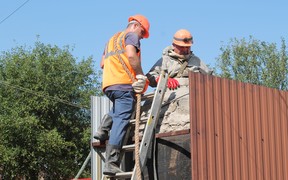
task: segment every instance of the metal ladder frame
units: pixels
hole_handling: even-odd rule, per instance
[[[155,136],[155,129],[158,122],[160,112],[162,105],[163,99],[166,91],[168,78],[168,75],[167,71],[162,71],[160,75],[156,90],[155,91],[152,103],[150,110],[151,110],[147,119],[147,121],[145,127],[143,136],[141,142],[139,152],[140,163],[141,173],[147,161],[147,157],[149,152],[149,147],[152,141]],[[136,174],[136,170],[135,165],[132,172],[117,173],[115,176],[110,176],[102,175],[102,180],[109,179],[116,179],[127,178],[131,177],[131,179],[135,180],[137,179]],[[123,149],[128,149],[134,146],[134,150],[135,148],[135,144],[130,144],[132,145],[123,145]],[[127,131],[126,135],[126,137],[128,133]],[[98,154],[100,156],[99,151]],[[104,158],[103,156],[102,159]]]
[[[158,122],[160,112],[162,105],[163,100],[166,90],[167,86],[168,76],[167,72],[163,71],[162,71],[160,75],[159,81],[157,86],[151,107],[151,111],[148,117],[143,136],[140,146],[139,155],[140,153],[140,164],[141,172],[143,171],[143,167],[144,167],[147,161],[148,151],[150,145],[155,135],[155,129]],[[136,180],[136,169],[135,166],[132,175],[131,180]]]

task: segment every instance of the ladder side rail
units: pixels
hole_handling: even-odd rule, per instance
[[[157,125],[160,112],[162,105],[163,100],[166,90],[167,86],[168,76],[167,72],[163,71],[160,76],[158,85],[157,86],[153,100],[152,106],[151,107],[151,111],[148,117],[147,123],[146,124],[145,129],[141,143],[139,153],[140,151],[140,164],[141,172],[146,163],[150,143],[151,143],[153,136],[155,132],[156,125]],[[134,167],[133,172],[131,180],[136,180],[136,168],[135,169]]]

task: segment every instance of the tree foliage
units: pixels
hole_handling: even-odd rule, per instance
[[[89,140],[90,134],[90,95],[101,95],[100,86],[98,79],[100,74],[94,70],[92,58],[83,59],[78,63],[71,53],[71,49],[67,46],[62,49],[56,46],[46,45],[38,41],[33,48],[28,48],[21,46],[14,48],[7,52],[3,52],[0,57],[0,169],[0,173],[7,179],[21,178],[32,179],[38,179],[39,175],[47,179],[65,179],[73,177],[80,168],[90,150]]]
[[[281,42],[281,47],[279,51],[275,43],[269,43],[262,41],[256,40],[251,35],[248,41],[244,38],[240,40],[232,39],[227,46],[223,46],[219,49],[223,52],[217,60],[217,69],[220,70],[219,76],[221,77],[238,80],[244,82],[256,84],[279,89],[283,90],[287,90],[287,85],[288,81],[287,77],[288,67],[288,59],[285,41],[282,37]]]

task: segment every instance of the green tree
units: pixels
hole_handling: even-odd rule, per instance
[[[288,59],[285,41],[282,37],[281,42],[281,47],[279,51],[275,43],[269,43],[257,40],[250,36],[248,41],[244,38],[240,40],[235,39],[231,39],[227,46],[223,46],[219,49],[223,52],[222,53],[217,60],[216,69],[220,70],[219,76],[221,77],[238,80],[244,82],[267,86],[268,87],[275,88],[283,90],[287,90],[287,85],[288,81],[287,77],[288,67]]]
[[[80,168],[90,150],[90,99],[91,95],[101,95],[101,89],[99,80],[99,71],[94,71],[92,56],[77,63],[77,59],[72,56],[71,51],[68,45],[62,49],[56,46],[46,45],[37,41],[34,48],[19,46],[1,54],[0,59],[0,169],[0,173],[7,179],[21,178],[32,179],[38,179],[39,175],[47,179],[65,179],[73,177]]]

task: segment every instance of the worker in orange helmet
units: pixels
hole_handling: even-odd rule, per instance
[[[100,65],[103,70],[102,89],[106,96],[113,102],[113,106],[109,113],[103,118],[94,137],[95,138],[102,141],[109,139],[106,149],[106,159],[103,174],[112,176],[119,172],[122,172],[119,167],[120,163],[120,152],[122,148],[122,143],[132,114],[134,110],[136,98],[136,93],[144,93],[149,85],[149,82],[143,72],[141,64],[141,57],[140,40],[149,37],[149,32],[150,24],[146,17],[140,14],[129,17],[127,26],[125,30],[117,33],[111,37],[105,47]]]
[[[206,74],[212,74],[213,71],[207,67],[205,63],[198,58],[191,50],[191,46],[193,45],[193,38],[191,34],[188,30],[184,29],[180,29],[173,35],[172,45],[165,48],[162,53],[162,57],[158,60],[146,75],[150,82],[150,87],[156,87],[159,77],[161,70],[167,70],[169,76],[167,85],[169,89],[173,90],[178,88],[180,85],[177,78],[188,77],[188,72],[191,71],[196,72],[200,72]]]

